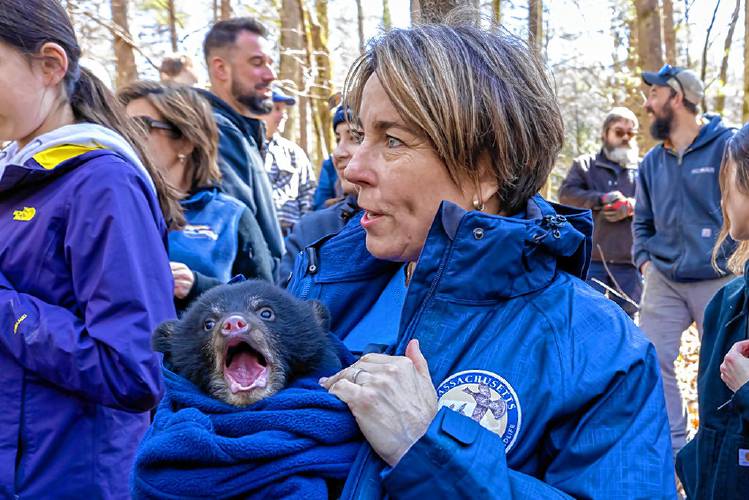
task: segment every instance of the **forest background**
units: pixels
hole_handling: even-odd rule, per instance
[[[647,132],[649,121],[642,108],[644,97],[640,76],[642,70],[656,70],[665,63],[687,67],[702,75],[707,88],[702,110],[722,114],[731,125],[749,121],[749,0],[419,0],[63,0],[80,37],[85,64],[114,88],[135,79],[158,79],[158,67],[163,57],[178,52],[192,57],[200,86],[208,85],[201,45],[206,31],[216,20],[235,16],[254,15],[268,26],[274,46],[280,88],[299,98],[283,134],[303,146],[317,167],[333,148],[329,97],[341,89],[347,70],[369,40],[391,27],[406,27],[421,20],[438,19],[455,5],[468,4],[478,8],[487,21],[498,21],[541,53],[553,75],[565,124],[566,141],[545,194],[552,199],[573,158],[581,154],[595,152],[600,146],[600,125],[607,110],[616,105],[629,106],[641,119],[639,142],[643,155],[654,143]]]

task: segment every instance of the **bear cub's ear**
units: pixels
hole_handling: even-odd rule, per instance
[[[162,322],[153,333],[151,339],[151,345],[154,350],[165,354],[165,358],[170,353],[171,349],[172,338],[177,321],[176,320]]]
[[[330,329],[330,314],[326,306],[322,302],[315,300],[308,301],[312,307],[313,313],[315,318],[317,322],[322,328],[327,333]]]

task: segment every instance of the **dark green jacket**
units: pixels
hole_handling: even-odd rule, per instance
[[[726,354],[736,342],[747,339],[747,321],[749,317],[749,295],[746,276],[736,278],[717,292],[706,308],[698,377],[699,411],[700,427],[695,438],[680,451],[677,457],[677,471],[689,499],[749,499],[749,383],[744,384],[734,395],[721,379],[719,368]]]

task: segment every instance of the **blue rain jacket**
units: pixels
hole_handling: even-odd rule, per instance
[[[47,149],[40,143],[39,152],[21,164],[0,163],[0,377],[0,498],[106,498],[129,498],[127,477],[139,440],[149,424],[148,410],[157,404],[162,392],[159,359],[150,348],[150,334],[160,322],[176,317],[172,300],[172,281],[166,250],[166,228],[150,178],[124,155],[98,145],[60,144]],[[74,125],[69,130],[76,132],[89,125]]]
[[[403,355],[408,340],[418,337],[439,398],[440,409],[428,430],[391,470],[366,445],[359,454],[346,483],[344,498],[384,498],[569,498],[634,499],[675,498],[674,474],[667,416],[655,350],[623,311],[583,282],[590,257],[592,225],[590,211],[551,205],[538,196],[530,200],[523,217],[505,217],[466,211],[450,203],[443,203],[434,221],[407,292],[397,343],[386,352]],[[365,315],[400,264],[376,260],[366,251],[364,231],[355,219],[338,234],[309,247],[298,259],[289,289],[302,298],[322,300],[331,310],[333,331],[342,338]]]
[[[705,115],[706,122],[693,142],[680,157],[676,151],[661,144],[657,145],[645,155],[639,169],[636,203],[633,221],[633,260],[638,269],[647,261],[651,261],[662,274],[673,281],[686,282],[718,278],[722,275],[711,266],[711,253],[722,225],[721,200],[719,174],[725,144],[736,130],[725,126],[718,115]],[[723,254],[718,263],[721,268],[725,268],[726,256],[730,254],[733,243],[729,241]]]

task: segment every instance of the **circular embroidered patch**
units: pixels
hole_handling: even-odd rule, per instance
[[[438,404],[440,408],[444,406],[473,419],[487,429],[499,435],[506,447],[508,453],[515,443],[520,429],[522,413],[520,404],[517,395],[511,385],[497,374],[482,370],[468,370],[456,373],[448,377],[437,387]]]

